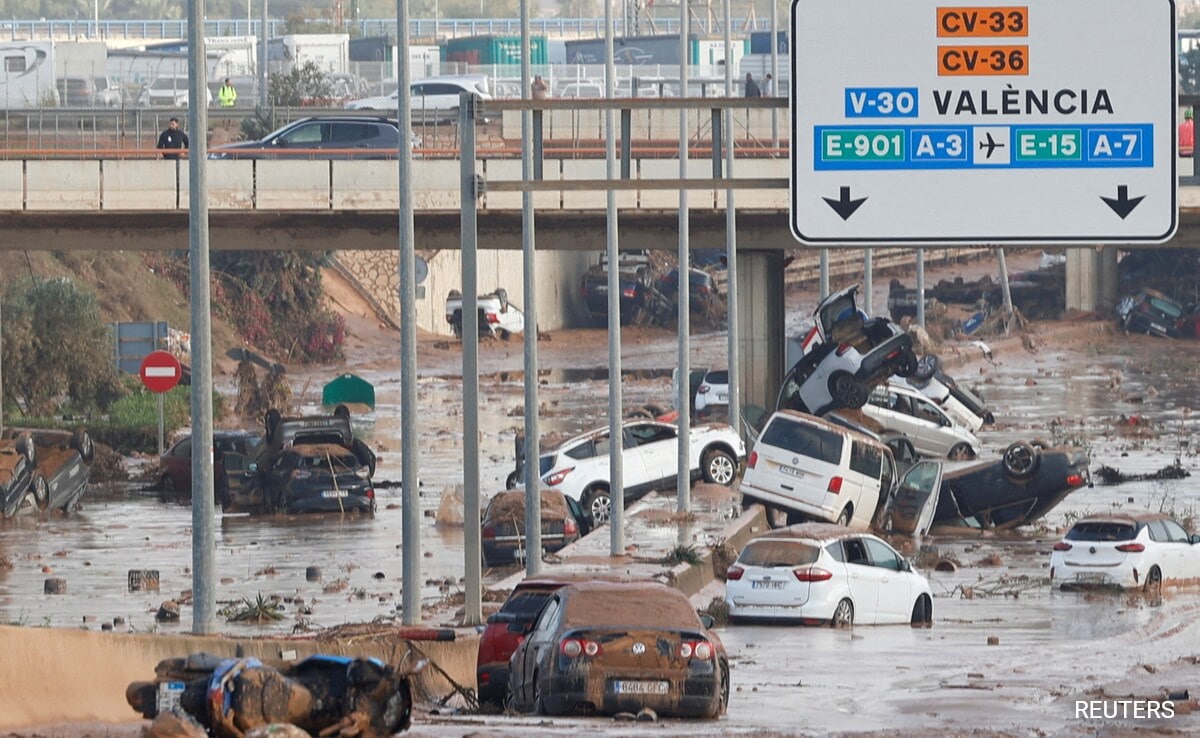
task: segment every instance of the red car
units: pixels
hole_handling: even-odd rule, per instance
[[[628,578],[612,577],[594,573],[575,575],[544,575],[527,578],[516,586],[498,612],[489,617],[479,642],[477,661],[477,678],[479,703],[492,703],[499,706],[504,705],[508,692],[509,665],[510,659],[536,620],[546,602],[555,591],[570,584],[601,579],[628,581]]]

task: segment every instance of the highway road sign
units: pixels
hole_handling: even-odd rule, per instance
[[[794,0],[792,7],[792,231],[799,241],[815,247],[1001,243],[1060,244],[1151,244],[1170,240],[1177,227],[1175,12],[1173,0],[1031,0],[1012,5],[916,0]]]
[[[140,366],[139,375],[146,388],[155,393],[164,393],[175,387],[179,382],[182,376],[182,368],[180,362],[169,352],[158,350],[150,353],[144,358]]]

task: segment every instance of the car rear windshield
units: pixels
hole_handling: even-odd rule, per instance
[[[523,622],[531,621],[538,615],[545,603],[552,594],[552,590],[529,590],[515,592],[503,605],[500,612],[507,614],[511,614],[516,621]]]
[[[657,588],[619,588],[618,589],[602,588],[574,591],[567,603],[566,622],[572,626],[596,626],[618,628],[660,627],[673,628],[698,628],[699,618],[685,596],[667,596]]]
[[[843,436],[830,430],[797,422],[785,417],[777,417],[766,428],[759,441],[763,444],[773,446],[829,463],[836,464],[840,462],[843,445]]]
[[[792,567],[816,563],[819,553],[819,548],[813,544],[797,541],[764,540],[749,543],[742,552],[738,560],[742,565],[761,567]]]
[[[1137,532],[1136,526],[1128,523],[1108,522],[1078,522],[1066,535],[1067,540],[1084,541],[1115,541],[1130,540],[1134,538]]]
[[[712,371],[707,374],[706,381],[711,384],[728,384],[728,372],[724,370],[717,371]]]
[[[1181,317],[1182,313],[1181,307],[1176,304],[1159,298],[1151,297],[1149,301],[1153,307],[1162,313],[1170,317],[1177,318]]]

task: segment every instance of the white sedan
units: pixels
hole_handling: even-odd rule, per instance
[[[540,468],[542,483],[577,500],[591,513],[597,525],[608,521],[611,509],[610,480],[610,443],[609,428],[605,426],[567,441],[540,457]],[[678,427],[672,423],[650,420],[630,420],[623,424],[622,450],[624,498],[629,501],[656,489],[675,490],[678,454]],[[691,479],[730,486],[735,483],[741,461],[745,459],[745,447],[735,429],[725,424],[712,423],[691,426],[689,438],[689,465]]]
[[[1050,577],[1052,585],[1064,589],[1113,588],[1130,589],[1141,588],[1150,593],[1158,593],[1163,586],[1200,585],[1200,535],[1189,535],[1179,523],[1165,514],[1148,512],[1102,514],[1083,518],[1076,522],[1061,541],[1055,545],[1050,558]]]
[[[878,537],[839,526],[822,523],[807,523],[776,530],[749,542],[727,572],[726,599],[731,623],[752,620],[783,620],[843,627],[855,625],[909,623],[916,626],[932,624],[932,601],[929,583],[902,555]]]

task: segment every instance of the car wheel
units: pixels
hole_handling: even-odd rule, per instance
[[[344,404],[338,404],[335,408],[333,412],[334,417],[349,419],[351,418],[351,412],[348,406]]]
[[[509,341],[511,338],[511,334],[508,330],[500,329],[499,332],[499,338],[504,341]]]
[[[94,444],[90,435],[86,429],[78,429],[73,434],[71,439],[70,446],[79,452],[80,456],[84,463],[90,465],[94,459]]]
[[[1148,595],[1156,596],[1161,594],[1162,586],[1162,574],[1160,568],[1154,565],[1147,574],[1144,586],[1144,592]]]
[[[854,409],[860,408],[867,403],[869,394],[865,385],[846,371],[837,371],[830,377],[828,387],[830,394],[837,404],[843,407]]]
[[[159,490],[164,493],[174,493],[176,489],[173,478],[170,474],[163,474],[159,482]]]
[[[537,715],[541,715],[545,714],[545,708],[537,673],[534,676],[534,700],[532,708],[532,714]]]
[[[932,622],[932,608],[930,599],[928,595],[922,594],[916,601],[912,612],[911,623],[914,626],[931,626]]]
[[[15,448],[18,453],[23,456],[30,467],[36,467],[36,445],[31,435],[27,432],[22,432],[17,437]]]
[[[1040,452],[1030,443],[1023,441],[1018,441],[1011,444],[1005,449],[1002,459],[1003,469],[1014,478],[1020,479],[1030,476],[1036,471],[1040,458]]]
[[[704,481],[728,487],[732,485],[736,475],[737,466],[735,461],[731,455],[720,449],[711,449],[704,454],[702,464]]]
[[[49,489],[45,478],[40,474],[35,474],[31,482],[30,490],[30,494],[34,502],[39,510],[46,510],[49,505]]]
[[[853,514],[852,507],[848,504],[843,510],[837,519],[836,524],[841,526],[848,527],[850,524]]]
[[[910,352],[905,352],[894,367],[894,374],[903,378],[912,377],[918,366],[916,356]]]
[[[1044,451],[1053,447],[1053,445],[1048,439],[1038,437],[1040,438],[1035,438],[1030,441],[1030,445],[1040,451]]]
[[[952,461],[957,461],[972,460],[976,458],[976,453],[968,443],[962,442],[952,447],[948,453],[947,458]]]
[[[610,520],[612,504],[608,489],[601,487],[590,489],[584,493],[582,501],[585,507],[591,514],[596,526],[602,525]]]
[[[520,472],[514,470],[513,472],[510,472],[505,481],[505,489],[510,490],[515,489],[521,481],[522,476]]]
[[[934,354],[926,354],[918,359],[915,371],[913,373],[911,378],[921,382],[928,382],[940,368],[940,358]]]
[[[836,628],[847,628],[852,627],[853,623],[854,608],[850,598],[844,598],[838,603],[830,622],[831,627]]]

